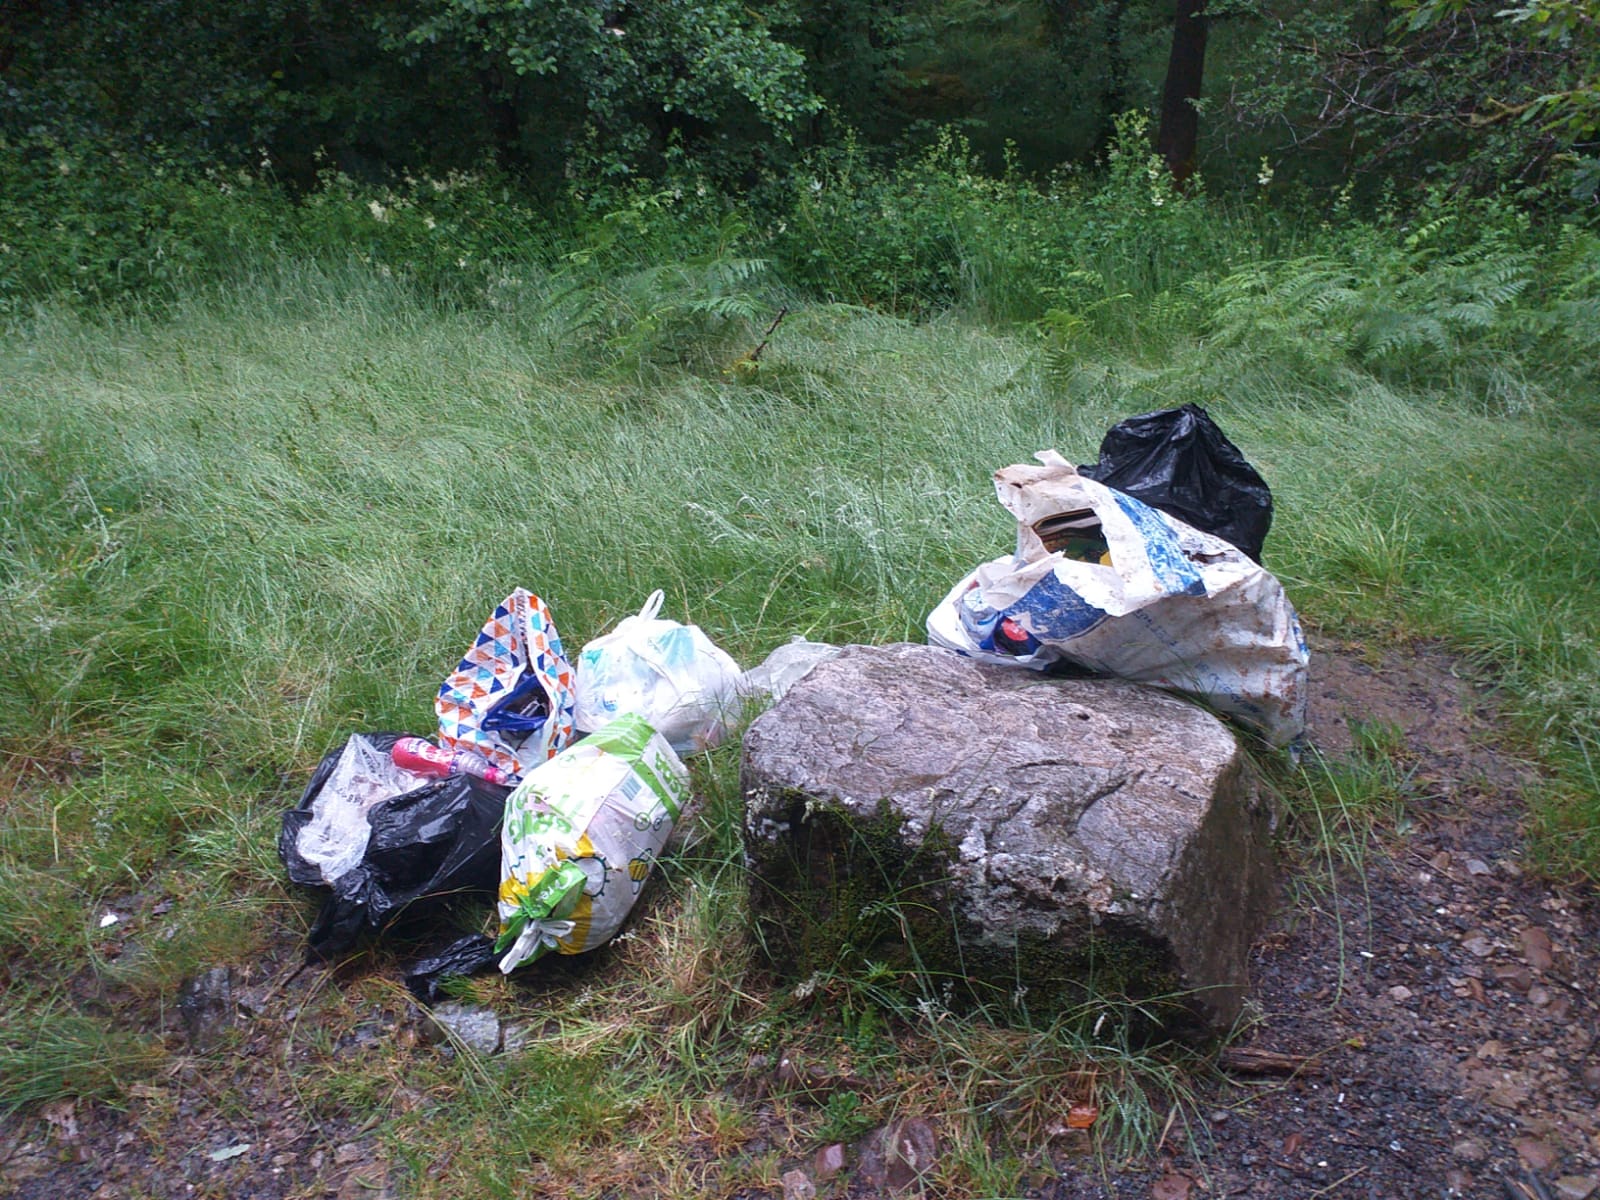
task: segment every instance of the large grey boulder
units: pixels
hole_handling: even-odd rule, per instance
[[[963,989],[993,999],[1022,996],[1031,1010],[1068,1008],[1090,995],[1125,995],[1166,1019],[1196,1016],[1216,1028],[1235,1020],[1247,989],[1247,950],[1268,914],[1273,887],[1269,811],[1234,737],[1214,716],[1162,692],[1116,680],[1046,678],[1030,671],[985,665],[933,646],[854,646],[818,666],[750,726],[744,739],[742,785],[747,801],[745,837],[758,931],[773,961],[796,978],[837,970],[961,980]]]

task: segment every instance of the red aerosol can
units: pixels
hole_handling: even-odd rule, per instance
[[[470,750],[450,750],[436,745],[420,737],[403,737],[396,742],[391,751],[391,759],[396,766],[413,773],[436,778],[444,778],[454,774],[468,774],[503,787],[509,783],[507,772],[493,765],[482,755]]]

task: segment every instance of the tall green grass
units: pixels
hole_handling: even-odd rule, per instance
[[[1106,427],[1132,413],[1193,400],[1207,407],[1274,486],[1278,515],[1265,557],[1312,625],[1367,637],[1441,639],[1502,686],[1508,736],[1543,765],[1532,856],[1565,877],[1600,876],[1600,792],[1595,773],[1600,608],[1590,561],[1597,522],[1594,356],[1596,241],[1573,229],[1543,248],[1513,221],[1406,233],[1352,223],[1320,229],[1166,193],[1128,163],[1110,193],[1045,193],[971,180],[950,166],[918,195],[964,235],[945,244],[918,322],[851,304],[853,283],[801,279],[788,237],[717,220],[698,248],[685,248],[681,211],[660,243],[649,238],[665,202],[614,222],[636,245],[597,235],[566,257],[541,253],[462,268],[459,288],[356,256],[262,254],[151,307],[32,302],[13,311],[0,350],[0,684],[10,701],[0,712],[0,959],[7,961],[0,1044],[27,1087],[0,1092],[0,1106],[81,1088],[52,1067],[70,1047],[101,1043],[118,1066],[81,1093],[110,1097],[161,1061],[126,1026],[170,998],[181,975],[302,931],[308,910],[280,884],[274,825],[320,754],[355,729],[430,729],[433,692],[495,603],[520,583],[547,600],[571,653],[663,587],[669,616],[698,623],[746,665],[787,640],[920,641],[923,617],[961,573],[1013,544],[989,474],[1048,446],[1089,462]],[[1153,1098],[1184,1086],[1173,1060],[1066,1029],[930,1028],[851,978],[814,1004],[772,992],[740,936],[738,798],[731,747],[696,777],[706,809],[631,939],[582,978],[488,994],[547,1014],[551,1032],[539,1081],[510,1065],[393,1061],[391,1084],[455,1097],[460,1119],[400,1119],[396,1144],[472,1144],[436,1186],[515,1194],[564,1185],[548,1165],[625,1172],[624,1141],[654,1136],[661,1194],[773,1184],[776,1162],[757,1153],[710,1184],[697,1145],[735,1150],[753,1139],[748,1110],[719,1089],[750,1057],[798,1045],[883,1072],[909,1052],[944,1063],[944,1084],[900,1081],[908,1096],[969,1111],[948,1185],[1002,1191],[1038,1164],[990,1139],[1091,1092],[1108,1115],[1104,1147],[1130,1154],[1162,1129]],[[866,1095],[819,1112],[785,1100],[780,1118],[802,1140],[894,1114]],[[319,1106],[367,1103],[374,1087],[330,1054],[314,1058],[310,1090]],[[99,914],[158,894],[171,899],[170,937],[99,927]],[[66,1000],[66,980],[84,970],[118,999],[90,1016]],[[1079,224],[1030,262],[1023,235],[1047,214]],[[582,1103],[540,1081],[564,1071],[614,1108]],[[862,226],[852,271],[897,245]],[[841,174],[808,201],[818,222],[839,199]],[[488,1156],[513,1127],[526,1168]],[[782,307],[789,308],[757,362],[748,357]]]

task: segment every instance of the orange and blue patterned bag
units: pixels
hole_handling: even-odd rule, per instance
[[[525,589],[519,587],[497,607],[454,672],[442,683],[435,701],[441,744],[453,749],[474,751],[507,772],[513,782],[569,745],[574,735],[573,716],[576,696],[573,671],[566,658],[548,606]]]

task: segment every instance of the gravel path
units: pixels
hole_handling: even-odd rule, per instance
[[[1573,1200],[1600,1194],[1600,1084],[1597,916],[1592,901],[1530,879],[1519,866],[1521,791],[1533,774],[1489,747],[1490,719],[1483,702],[1443,656],[1424,651],[1368,662],[1357,648],[1314,646],[1311,732],[1329,756],[1351,754],[1350,717],[1402,730],[1408,776],[1402,830],[1365,854],[1365,876],[1342,869],[1335,887],[1308,881],[1290,893],[1276,927],[1256,947],[1253,969],[1256,1022],[1239,1044],[1307,1063],[1291,1078],[1235,1073],[1234,1082],[1210,1097],[1204,1154],[1174,1154],[1150,1170],[1109,1179],[1070,1173],[1049,1195],[1059,1200],[1098,1198],[1315,1197],[1384,1200],[1455,1196]]]

